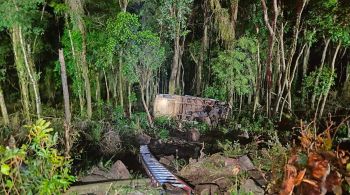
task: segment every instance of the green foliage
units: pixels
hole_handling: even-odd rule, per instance
[[[332,74],[331,70],[327,67],[324,67],[322,70],[318,69],[312,72],[305,78],[304,87],[308,92],[313,93],[317,95],[325,94],[329,89],[328,90],[328,86],[332,87],[335,83],[336,74]],[[316,85],[315,87],[315,83],[318,76],[319,80],[317,87]],[[328,83],[331,82],[330,84]]]
[[[160,128],[157,133],[157,137],[162,140],[166,140],[169,139],[170,133],[168,129],[164,128]]]
[[[67,72],[68,76],[72,79],[72,88],[73,94],[76,98],[77,97],[84,92],[83,91],[84,84],[81,72],[81,69],[79,65],[80,61],[81,60],[76,58],[78,58],[77,52],[81,52],[82,50],[82,37],[80,32],[76,30],[71,30],[69,26],[64,29],[64,33],[62,38],[61,41],[64,47],[64,54]],[[60,65],[59,61],[56,61],[55,66],[55,70],[56,74],[59,79],[56,83],[56,85],[61,83],[60,82]],[[76,55],[73,55],[73,47],[75,52],[74,54]]]
[[[254,118],[253,118],[250,116],[243,116],[234,123],[239,124],[241,125],[240,129],[244,131],[258,133],[264,133],[273,132],[275,131],[273,122],[270,120],[260,115],[259,115]]]
[[[103,130],[101,123],[93,123],[92,127],[91,128],[90,137],[91,135],[92,141],[96,144],[98,144],[100,141],[102,136]]]
[[[144,112],[135,112],[137,113],[133,113],[131,117],[130,126],[132,129],[141,131],[148,128],[147,114]]]
[[[62,15],[68,11],[69,10],[68,6],[64,3],[57,2],[55,1],[51,1],[50,3],[49,1],[49,6],[53,8],[55,13],[61,15]]]
[[[235,46],[232,50],[228,50],[221,52],[219,52],[218,56],[214,61],[213,67],[213,71],[217,80],[217,83],[223,87],[225,87],[227,91],[231,91],[241,95],[249,94],[253,93],[253,89],[252,85],[254,81],[256,73],[255,59],[255,55],[257,51],[257,47],[255,38],[249,37],[241,37],[237,42]]]
[[[171,129],[175,127],[176,125],[176,121],[175,121],[171,118],[163,116],[161,117],[157,117],[154,122],[154,133],[156,137],[162,140],[166,140],[169,138],[170,134],[169,129]]]
[[[230,157],[238,157],[243,155],[247,153],[247,151],[245,147],[244,149],[238,141],[232,142],[228,140],[226,140],[223,142],[218,141],[218,146],[222,151],[225,156]]]
[[[115,51],[119,51],[123,55],[118,57],[123,59],[124,63],[122,69],[123,75],[127,76],[130,83],[137,83],[143,84],[153,76],[153,72],[159,68],[164,61],[165,51],[160,42],[160,38],[154,33],[148,30],[141,30],[141,26],[136,15],[126,12],[122,12],[117,15],[116,20],[109,20],[107,24],[107,30],[109,37],[106,49],[107,50],[109,63],[112,62]]]
[[[350,36],[349,32],[350,30],[350,26],[347,22],[348,17],[343,17],[343,11],[347,12],[350,8],[340,6],[339,0],[325,0],[323,1],[318,1],[313,5],[313,9],[309,13],[310,15],[307,21],[308,24],[317,30],[318,34],[321,36],[325,35],[330,38],[334,42],[341,42],[345,45],[350,45]]]
[[[107,30],[110,35],[113,35],[110,38],[115,40],[117,45],[116,49],[120,49],[131,40],[135,39],[135,37],[140,27],[140,24],[138,20],[138,16],[134,14],[132,14],[128,12],[121,12],[117,15],[116,19],[110,20],[108,20],[107,25]],[[115,46],[114,44],[113,47]]]
[[[193,0],[162,0],[158,3],[160,3],[159,10],[158,22],[161,27],[165,30],[165,36],[171,39],[173,39],[177,36],[187,36],[185,35],[189,32],[187,29],[187,19],[191,11]]]
[[[127,121],[125,117],[123,107],[121,106],[116,106],[114,111],[113,114],[113,119],[120,127],[125,126],[127,125]]]
[[[150,31],[146,30],[147,31],[140,31],[135,35],[137,35],[133,41],[129,46],[129,50],[126,53],[126,64],[129,66],[124,66],[124,75],[128,75],[129,81],[132,82],[137,82],[144,86],[148,80],[152,79],[154,73],[162,64],[165,58],[165,51],[160,42],[160,38],[154,33]]]
[[[204,91],[204,97],[211,98],[219,100],[225,101],[227,96],[227,91],[222,89],[220,86],[215,87],[211,86],[208,86]]]
[[[162,116],[155,118],[154,123],[154,124],[156,127],[167,128],[171,127],[175,125],[175,121],[172,118],[164,116]]]
[[[38,6],[44,2],[44,0],[24,0],[26,1],[18,0],[14,0],[12,1],[1,1],[0,4],[0,29],[3,28],[11,28],[14,26],[21,26],[25,32],[30,31],[35,31],[35,29],[30,26],[34,23],[34,18],[39,15],[38,12],[41,13],[37,10]]]
[[[189,122],[184,121],[184,126],[186,129],[190,129],[194,128],[199,130],[198,131],[202,134],[205,134],[209,132],[211,130],[210,126],[206,123],[205,122],[191,121],[187,121]]]
[[[29,140],[28,144],[24,144],[19,148],[13,146],[9,147],[0,146],[0,156],[1,172],[0,177],[2,185],[0,192],[6,194],[60,194],[61,190],[66,190],[71,183],[75,180],[75,177],[70,175],[70,161],[59,155],[59,153],[55,147],[57,143],[57,133],[53,134],[52,135],[53,129],[49,127],[50,123],[41,119],[32,125],[26,126],[29,130]]]

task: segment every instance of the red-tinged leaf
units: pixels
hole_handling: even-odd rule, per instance
[[[294,162],[296,162],[298,158],[298,156],[294,154],[294,155],[291,156],[288,161],[288,164],[294,164]]]
[[[301,132],[301,136],[299,138],[301,142],[301,145],[305,148],[309,148],[311,144],[311,138],[307,132],[306,131],[302,131],[304,132]]]
[[[318,185],[316,181],[305,179],[303,179],[303,182],[299,189],[300,191],[296,194],[315,195],[319,195],[321,194],[321,190]]]
[[[304,179],[301,181],[309,184],[315,187],[318,187],[318,185],[316,181],[308,179]]]
[[[309,166],[311,170],[311,174],[314,178],[319,179],[320,179],[328,175],[329,173],[330,166],[328,160],[324,159],[324,157],[316,153],[310,153],[308,161],[308,166]]]
[[[338,150],[337,153],[337,157],[340,164],[340,165],[344,166],[345,165],[349,162],[350,156],[348,153],[343,150]]]
[[[292,165],[287,164],[285,167],[284,180],[282,185],[282,189],[281,189],[279,194],[282,195],[290,195],[292,193],[295,186],[295,177],[297,176],[297,172],[296,168]]]
[[[308,166],[311,168],[315,167],[315,164],[320,161],[324,160],[324,158],[320,155],[316,153],[310,153],[308,159]]]
[[[296,186],[300,185],[300,184],[302,181],[305,175],[306,171],[306,169],[305,169],[301,171],[300,171],[296,177],[294,181],[294,185]]]
[[[328,175],[329,174],[330,166],[328,162],[328,160],[323,160],[325,161],[320,161],[316,162],[314,168],[312,170],[312,176],[315,178],[320,179]]]
[[[337,186],[340,186],[341,184],[341,177],[340,173],[336,171],[333,171],[327,176],[325,184],[326,189],[330,192],[334,190],[333,189]]]

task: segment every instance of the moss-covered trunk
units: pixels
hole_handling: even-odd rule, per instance
[[[1,86],[0,89],[0,106],[3,119],[3,121],[5,125],[9,125],[9,118],[6,105],[4,98],[3,92]]]

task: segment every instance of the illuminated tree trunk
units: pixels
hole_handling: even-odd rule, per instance
[[[31,58],[29,57],[30,53],[26,48],[26,44],[22,34],[21,26],[20,28],[19,26],[18,31],[20,42],[21,47],[24,60],[25,70],[26,68],[27,73],[33,89],[35,97],[35,101],[37,116],[39,119],[41,116],[41,102],[37,80],[35,70],[31,67],[30,63]]]
[[[322,72],[324,66],[327,53],[328,47],[330,42],[330,38],[328,38],[325,42],[325,44],[322,56],[321,63],[320,68],[319,66],[319,71],[316,77],[314,88],[314,93],[312,94],[311,101],[311,108],[314,109],[316,99],[316,95],[315,90],[316,92],[316,87],[317,87],[319,83],[320,75]],[[320,97],[318,102],[320,102],[321,96]],[[317,111],[316,112],[317,114]]]
[[[0,103],[1,111],[3,119],[3,121],[5,125],[9,125],[10,121],[9,123],[9,118],[6,105],[4,98],[3,92],[0,86]]]
[[[277,18],[279,14],[277,2],[277,0],[273,0],[273,17],[270,23],[269,19],[268,12],[265,0],[261,0],[264,16],[264,20],[269,32],[269,39],[268,54],[266,60],[266,73],[265,77],[266,83],[266,111],[268,116],[270,116],[271,98],[272,75],[272,67],[273,53],[275,41],[275,35]]]
[[[78,63],[78,59],[77,52],[76,52],[72,36],[71,31],[72,30],[68,30],[68,34],[70,41],[72,55],[74,63],[75,68],[78,75],[75,76],[80,80],[81,78],[81,69]],[[85,104],[84,99],[82,86],[79,86],[79,88],[77,92],[78,93],[79,103],[80,111],[80,115],[83,116],[85,112]],[[68,27],[69,23],[68,25],[67,15],[66,17],[66,24]]]
[[[253,110],[253,118],[255,118],[256,110],[259,104],[260,99],[260,95],[261,79],[261,70],[260,53],[260,45],[258,41],[257,46],[257,72],[256,83],[255,94]],[[258,33],[258,28],[257,31]]]
[[[11,36],[13,49],[14,53],[16,69],[17,71],[21,93],[21,98],[23,109],[23,114],[27,122],[30,122],[31,119],[30,114],[30,105],[29,96],[28,83],[27,76],[24,64],[24,61],[22,53],[20,44],[19,29],[18,27],[14,27],[12,30]]]
[[[129,2],[129,0],[119,0],[119,5],[122,11],[125,12],[126,12],[126,9]]]
[[[303,77],[307,74],[307,72],[308,64],[310,56],[311,43],[307,43],[306,49],[304,51],[303,63],[302,72],[302,76],[301,80],[303,83],[304,79]],[[304,105],[305,101],[306,91],[303,87],[302,89],[301,100],[301,104]]]
[[[343,96],[345,100],[349,100],[350,98],[350,62],[349,65],[347,67],[346,73],[346,77],[343,88],[342,92],[342,96]]]
[[[107,103],[110,103],[110,92],[107,76],[105,71],[103,68],[103,73],[105,82],[106,92]]]
[[[85,24],[83,19],[84,13],[83,2],[79,0],[67,0],[68,5],[69,5],[71,21],[73,25],[73,28],[78,29],[82,38],[82,44],[81,46],[82,50],[79,54],[77,59],[79,59],[81,69],[82,73],[82,77],[84,81],[84,88],[86,101],[87,111],[87,115],[89,119],[91,119],[92,113],[92,112],[91,89],[89,77],[89,70],[88,65],[86,59],[87,52],[86,37],[86,33]]]
[[[231,11],[231,18],[232,32],[233,38],[235,38],[236,32],[235,33],[236,27],[238,12],[238,10],[239,0],[231,0],[231,7],[230,5]]]
[[[319,117],[322,117],[324,109],[329,93],[332,83],[333,78],[335,73],[335,64],[336,60],[341,44],[340,40],[335,51],[331,65],[331,75],[328,82],[328,87],[327,85],[326,91],[324,95],[323,101],[320,109]],[[315,116],[317,116],[317,109],[316,112]]]
[[[203,10],[203,15],[204,19],[203,28],[203,35],[202,39],[201,50],[198,61],[196,71],[196,80],[195,84],[196,88],[196,95],[199,96],[202,94],[203,82],[202,82],[204,61],[205,61],[208,47],[208,32],[210,19],[209,17],[207,1],[204,1],[203,6],[202,4]]]
[[[124,100],[123,87],[123,83],[124,79],[123,81],[122,64],[123,66],[122,56],[123,54],[121,50],[119,53],[119,84],[118,82],[119,86],[119,97],[120,105],[124,110]]]
[[[84,82],[87,107],[87,115],[90,120],[92,116],[92,106],[91,93],[91,89],[90,82],[88,74],[89,73],[88,66],[86,59],[86,38],[85,29],[81,32],[83,36],[82,48],[82,52],[81,59],[82,70]]]
[[[291,111],[292,109],[292,104],[291,89],[295,74],[297,68],[299,64],[299,60],[306,45],[304,45],[300,51],[293,68],[293,60],[296,53],[297,46],[300,32],[301,16],[307,2],[308,1],[304,0],[302,6],[301,5],[297,11],[296,23],[295,23],[293,32],[291,45],[288,53],[285,48],[284,32],[284,28],[286,24],[281,24],[280,35],[280,42],[279,42],[282,58],[281,57],[282,65],[282,71],[278,71],[281,79],[283,74],[283,79],[282,88],[279,87],[279,91],[274,113],[280,112],[280,116],[282,116],[283,111],[285,103],[288,103],[288,110]],[[283,98],[281,109],[280,107],[280,103]]]
[[[142,84],[140,84],[141,97],[142,103],[147,114],[148,121],[150,126],[153,127],[153,121],[148,107],[146,103],[145,96],[145,86]]]
[[[179,76],[178,74],[180,66],[179,68],[180,47],[180,39],[179,30],[177,27],[176,36],[174,40],[174,51],[173,60],[171,68],[171,73],[169,81],[169,94],[175,94],[177,86],[176,85]]]
[[[63,93],[64,102],[65,122],[64,126],[65,130],[65,156],[68,157],[69,157],[69,153],[71,148],[70,129],[71,119],[70,104],[69,97],[68,84],[67,80],[66,67],[64,58],[63,49],[59,49],[59,59],[61,71],[61,77]]]
[[[128,107],[129,117],[131,117],[132,113],[132,105],[131,90],[131,85],[129,82],[128,87]]]
[[[97,102],[100,102],[101,98],[101,89],[100,76],[101,76],[100,72],[96,72],[95,75],[95,98]]]

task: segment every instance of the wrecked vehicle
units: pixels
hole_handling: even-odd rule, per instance
[[[228,104],[214,99],[205,98],[190,96],[186,96],[163,94],[158,94],[155,99],[153,111],[154,117],[158,117],[165,116],[175,118],[179,120],[194,121],[198,121],[205,122],[209,125],[215,126],[221,121],[226,120],[230,111]]]

